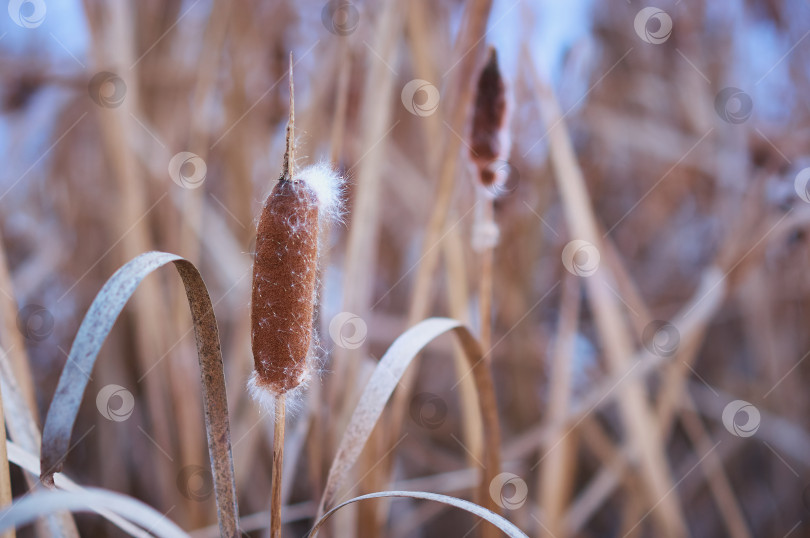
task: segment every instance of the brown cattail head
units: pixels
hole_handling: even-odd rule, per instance
[[[339,210],[339,180],[327,166],[317,165],[297,171],[294,165],[294,113],[291,57],[290,76],[290,118],[287,130],[287,145],[281,177],[266,200],[258,223],[254,266],[251,311],[251,339],[255,370],[250,379],[249,388],[256,399],[268,406],[272,405],[273,397],[287,393],[304,384],[313,368],[314,329],[313,324],[318,278],[319,225],[327,218],[336,216]]]
[[[304,182],[292,178],[280,180],[266,200],[258,225],[253,280],[251,319],[252,327],[252,343],[255,371],[254,384],[275,394],[282,394],[300,385],[306,378],[313,336],[313,323],[316,292],[318,257],[318,201],[315,192]]]
[[[471,157],[478,170],[480,180],[484,187],[491,187],[497,183],[505,181],[505,177],[500,177],[497,171],[492,169],[493,164],[508,157],[510,146],[507,124],[507,115],[508,103],[505,83],[499,68],[496,50],[490,46],[488,59],[481,73],[478,81],[474,108],[471,139]]]

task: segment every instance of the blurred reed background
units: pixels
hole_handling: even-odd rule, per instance
[[[492,257],[491,338],[484,351],[496,381],[503,471],[489,492],[508,519],[532,536],[797,536],[810,534],[810,400],[802,387],[810,376],[808,249],[810,154],[810,7],[797,0],[627,2],[498,0],[381,2],[12,0],[0,23],[1,143],[4,166],[0,176],[0,342],[4,351],[3,392],[16,385],[40,428],[81,318],[103,283],[125,262],[150,249],[178,253],[197,264],[212,294],[225,360],[238,497],[246,535],[264,536],[269,525],[272,426],[244,389],[251,369],[249,302],[255,220],[281,169],[288,104],[287,59],[294,52],[299,163],[330,162],[347,178],[345,219],[325,237],[318,322],[322,371],[288,425],[284,483],[284,535],[302,536],[311,525],[337,445],[375,362],[402,331],[430,315],[455,317],[481,331],[482,255],[471,247],[482,198],[469,148],[475,83],[493,44],[510,92],[512,153],[496,166],[507,177],[492,205],[500,236]],[[168,271],[149,277],[137,291],[105,343],[77,422],[65,473],[79,483],[137,496],[197,536],[217,535],[195,347],[187,305],[177,278]],[[428,348],[403,383],[349,479],[352,495],[387,489],[418,489],[475,500],[483,446],[471,378],[454,342],[447,336]],[[473,536],[484,527],[469,514],[415,500],[379,501],[339,514],[329,530],[332,536]],[[122,532],[95,515],[75,516],[81,536],[117,535]],[[37,452],[24,418],[5,416],[10,439]],[[32,485],[12,464],[13,494],[24,495]]]

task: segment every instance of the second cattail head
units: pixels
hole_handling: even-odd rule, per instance
[[[470,145],[470,156],[478,172],[478,177],[482,186],[489,190],[496,189],[506,181],[506,168],[502,162],[508,158],[511,147],[508,125],[509,103],[506,84],[500,70],[496,50],[490,47],[487,61],[481,72],[477,83],[473,115]]]

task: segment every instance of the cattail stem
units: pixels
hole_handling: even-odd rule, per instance
[[[491,347],[492,319],[493,270],[494,247],[485,246],[480,254],[479,299],[480,332],[479,339],[484,353],[488,353]],[[494,228],[494,209],[492,199],[486,199],[481,201],[483,208],[480,221],[488,228]]]
[[[285,434],[285,419],[286,415],[285,394],[279,394],[275,400],[275,418],[273,444],[272,473],[271,482],[271,523],[270,532],[271,538],[281,538],[282,473],[283,463],[283,454]]]

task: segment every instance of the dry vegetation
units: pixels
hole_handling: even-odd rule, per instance
[[[23,498],[15,516],[0,513],[0,526],[37,507],[55,514],[18,529],[19,536],[142,534],[117,513],[159,535],[183,531],[199,537],[230,533],[236,503],[244,535],[265,536],[270,531],[273,415],[250,399],[246,387],[252,368],[250,300],[257,217],[282,168],[288,112],[288,54],[295,53],[297,165],[328,162],[346,178],[343,222],[322,231],[315,348],[319,368],[287,422],[280,498],[283,536],[304,536],[322,513],[355,496],[380,492],[425,492],[397,499],[364,500],[337,511],[320,531],[322,536],[497,536],[478,505],[499,513],[529,536],[801,536],[810,533],[810,399],[802,388],[808,371],[808,264],[810,108],[808,6],[793,0],[661,2],[662,13],[629,1],[593,2],[589,35],[566,50],[554,78],[541,69],[535,38],[544,12],[525,1],[294,2],[86,1],[77,6],[86,27],[60,25],[55,1],[46,1],[49,12],[39,21],[36,1],[22,5],[24,18],[0,22],[3,172],[0,176],[0,385],[8,444],[0,452],[0,501]],[[478,182],[486,164],[469,153],[478,77],[488,58],[487,45],[509,38],[511,45],[499,50],[508,86],[510,154],[492,153],[504,182],[494,198]],[[54,512],[71,502],[103,507],[103,514]],[[85,32],[86,51],[70,51],[68,33]],[[48,495],[42,481],[75,493]],[[104,490],[75,494],[76,484]]]

